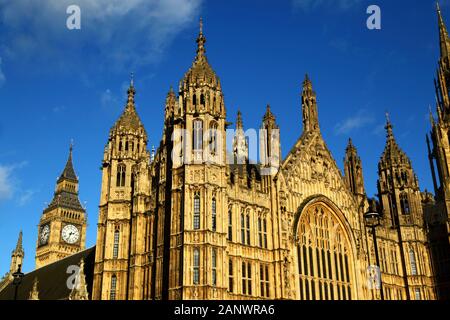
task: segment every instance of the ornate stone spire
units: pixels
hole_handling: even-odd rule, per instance
[[[236,126],[236,130],[243,130],[243,124],[242,115],[240,111],[241,110],[238,110],[237,115]]]
[[[412,168],[410,160],[406,154],[399,146],[394,136],[393,131],[393,127],[389,117],[389,113],[386,113],[386,127],[385,125],[386,133],[386,144],[379,164],[379,168],[386,168],[390,167],[394,165],[403,165],[409,168]]]
[[[197,52],[192,66],[186,73],[183,79],[180,84],[180,88],[185,88],[191,86],[191,85],[202,86],[205,84],[220,89],[220,83],[219,79],[208,62],[205,52],[206,52],[205,46],[206,38],[203,33],[203,22],[200,18],[200,29],[199,34],[196,41],[197,43]]]
[[[271,111],[270,105],[268,104],[267,103],[266,110],[266,111],[263,118],[263,122],[270,123],[275,123],[275,117]]]
[[[437,3],[438,24],[439,28],[440,46],[440,48],[441,58],[448,57],[450,52],[449,47],[449,37],[448,33],[440,8],[439,3]]]
[[[354,195],[364,196],[365,192],[364,182],[362,168],[362,162],[353,143],[350,137],[348,143],[346,150],[344,161],[344,165],[345,179],[346,183],[350,190]]]
[[[78,183],[78,179],[75,173],[72,160],[73,144],[71,141],[69,149],[69,154],[65,167],[58,180],[59,183],[63,180],[70,180]]]
[[[69,300],[88,300],[89,298],[87,288],[86,279],[84,271],[84,260],[82,257],[79,267],[80,267],[78,275],[73,288],[69,296]]]
[[[136,91],[134,85],[134,76],[132,73],[129,87],[127,90],[127,100],[126,105],[124,111],[113,127],[111,131],[111,135],[123,132],[143,133],[146,137],[145,129],[136,111],[135,104],[135,95]]]
[[[15,251],[14,249],[13,254],[19,254],[24,255],[23,244],[22,246],[23,238],[23,234],[22,229],[19,234],[19,235],[16,246]]]
[[[33,282],[33,286],[31,291],[30,291],[28,300],[39,300],[39,298],[38,283],[39,283],[37,278],[34,278]]]
[[[202,61],[206,61],[205,50],[206,37],[203,34],[203,20],[204,19],[200,18],[199,25],[199,34],[196,41],[197,43],[197,50],[196,61],[200,62]]]
[[[302,97],[303,124],[303,128],[304,132],[308,132],[316,131],[320,132],[319,125],[317,109],[316,93],[314,92],[311,80],[310,80],[308,75],[306,74],[303,82]]]

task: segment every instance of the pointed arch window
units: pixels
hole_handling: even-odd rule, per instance
[[[199,273],[200,261],[200,255],[199,248],[194,248],[193,255],[193,283],[194,285],[198,285],[199,283],[200,271]]]
[[[203,150],[203,124],[202,120],[196,119],[193,123],[193,150],[195,151],[199,151]]]
[[[405,193],[403,193],[400,195],[400,199],[401,211],[403,215],[409,215],[410,213],[410,207],[407,194]]]
[[[117,259],[118,258],[119,248],[120,232],[117,228],[114,233],[113,251],[113,259]]]
[[[209,140],[209,150],[212,155],[214,155],[217,153],[218,145],[217,147],[218,139],[218,125],[216,122],[212,122],[210,125]]]
[[[110,295],[110,300],[116,300],[116,293],[117,283],[117,279],[116,275],[113,275],[111,278]]]
[[[217,250],[218,249],[214,248],[212,250],[212,285],[215,286],[217,285]]]
[[[228,288],[229,292],[233,293],[234,291],[234,279],[233,262],[231,258],[229,260],[229,281]]]
[[[417,275],[417,266],[415,254],[413,249],[410,249],[409,252],[410,264],[411,270],[411,274],[413,275]]]
[[[119,164],[117,168],[116,186],[119,187],[123,187],[125,186],[126,172],[126,168],[125,164]]]
[[[228,208],[228,240],[231,241],[232,241],[233,226],[232,221],[233,220],[232,213],[232,208],[231,204]]]
[[[197,191],[194,195],[194,206],[193,225],[193,229],[196,230],[200,229],[200,193],[198,192]]]
[[[350,245],[348,239],[345,235],[345,230],[329,207],[324,204],[318,204],[307,208],[301,213],[299,222],[297,228],[297,248],[299,291],[300,300],[352,300],[352,274],[351,270],[352,262]]]
[[[212,231],[215,232],[217,227],[217,221],[216,204],[216,199],[214,196],[212,199],[212,205],[211,203],[212,209]]]

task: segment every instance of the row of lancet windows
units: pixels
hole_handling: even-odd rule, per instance
[[[241,294],[250,296],[254,295],[252,267],[252,263],[248,261],[243,261],[241,271]],[[260,276],[259,282],[260,288],[260,296],[268,298],[270,297],[269,264],[259,263],[260,270],[259,274]],[[194,248],[193,253],[193,264],[192,269],[193,275],[192,280],[194,285],[200,285],[200,248]],[[229,258],[228,273],[228,291],[231,293],[237,293],[236,286],[236,272],[235,272],[233,260]],[[213,248],[211,256],[211,265],[212,272],[211,276],[212,286],[217,286],[217,249]]]
[[[251,240],[250,214],[250,210],[246,210],[242,209],[240,217],[241,243],[245,245],[252,245]],[[258,217],[257,223],[258,231],[258,245],[262,248],[268,248],[268,244],[267,219],[264,217]],[[194,195],[193,228],[195,230],[200,230],[200,215],[201,209],[200,204],[201,202],[200,193],[196,192]],[[211,229],[214,233],[217,229],[217,202],[215,197],[213,197],[211,203]],[[228,212],[228,240],[233,242],[233,215],[232,208],[230,205]]]
[[[127,151],[131,150],[133,152],[135,148],[133,147],[135,146],[134,141],[129,142],[127,141],[126,140],[124,144],[121,139],[119,142],[118,150],[121,151]],[[137,146],[137,151],[139,154],[140,149],[140,145],[138,141]]]
[[[80,219],[80,214],[76,213],[69,212],[67,211],[63,211],[63,216],[67,218],[74,219]]]
[[[251,240],[251,227],[250,210],[241,209],[240,220],[240,239],[242,244],[247,245],[252,245]],[[257,221],[258,233],[258,246],[261,248],[268,248],[267,220],[265,217],[258,217]],[[227,238],[229,241],[233,241],[233,213],[232,206],[229,206],[228,213],[228,234]]]
[[[193,229],[195,230],[199,230],[200,228],[200,209],[201,211],[200,202],[200,194],[201,193],[197,192],[194,195],[194,204],[193,225]],[[217,229],[217,202],[215,197],[213,197],[211,203],[211,229],[214,233]]]

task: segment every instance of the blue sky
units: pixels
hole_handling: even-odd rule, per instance
[[[424,135],[429,131],[428,106],[435,103],[433,81],[439,52],[436,10],[434,1],[412,1],[316,0],[270,1],[134,0],[125,2],[120,0],[44,0],[0,0],[0,276],[8,270],[11,251],[15,245],[20,228],[24,230],[25,271],[33,270],[38,221],[45,204],[51,201],[56,181],[66,162],[70,140],[74,140],[74,165],[80,180],[80,199],[87,206],[88,218],[87,247],[95,244],[101,174],[100,165],[109,130],[123,109],[130,71],[135,73],[137,108],[149,135],[150,146],[158,144],[162,131],[164,100],[171,84],[175,88],[194,58],[199,16],[203,17],[208,59],[221,79],[229,121],[234,121],[238,108],[242,111],[245,127],[259,128],[266,104],[270,103],[281,129],[282,151],[285,156],[301,134],[301,83],[307,71],[318,95],[320,125],[326,141],[340,168],[348,138],[352,137],[362,159],[367,193],[372,196],[376,193],[377,164],[385,143],[384,123],[386,110],[390,112],[396,138],[411,159],[422,189],[432,189]],[[382,30],[369,31],[366,27],[366,9],[371,3],[381,6]],[[81,9],[81,30],[67,30],[66,25],[66,9],[69,4],[78,4]],[[450,24],[450,2],[445,0],[440,3],[445,17]]]

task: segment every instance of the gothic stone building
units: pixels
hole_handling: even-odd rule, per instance
[[[197,40],[197,52],[192,65],[179,84],[177,93],[171,87],[165,103],[163,132],[158,148],[149,153],[147,132],[136,111],[134,83],[130,84],[125,109],[110,131],[104,151],[96,247],[83,251],[84,211],[70,206],[68,218],[52,207],[45,212],[40,227],[48,225],[59,235],[64,225],[73,225],[81,235],[70,247],[87,259],[93,249],[96,255],[84,267],[85,278],[93,281],[87,285],[90,299],[287,299],[310,300],[400,299],[444,299],[449,297],[449,218],[450,200],[449,147],[450,109],[450,41],[439,10],[441,53],[438,75],[438,122],[433,121],[432,146],[428,138],[433,177],[437,168],[440,179],[434,178],[435,196],[421,191],[411,161],[396,142],[389,117],[386,124],[386,145],[379,162],[377,211],[381,213],[380,225],[376,229],[376,251],[371,229],[366,226],[364,215],[370,208],[365,191],[361,160],[350,139],[346,150],[343,175],[321,135],[316,96],[311,80],[306,76],[302,84],[300,113],[303,121],[303,133],[283,160],[281,150],[279,128],[269,105],[263,116],[257,142],[260,150],[259,162],[254,163],[249,153],[252,147],[239,112],[235,123],[231,146],[227,147],[227,131],[232,125],[227,120],[226,108],[220,80],[208,62],[205,52],[206,39],[201,28]],[[69,253],[68,246],[55,243],[49,251],[41,250],[38,242],[37,265]],[[58,182],[57,193],[62,190],[75,198],[78,181],[71,174]],[[376,264],[376,252],[380,255],[381,291],[369,281],[369,266]],[[67,203],[59,201],[54,208],[68,208]],[[51,235],[48,241],[65,241]],[[58,216],[58,223],[50,221],[53,214]],[[42,270],[71,257],[38,269]]]

